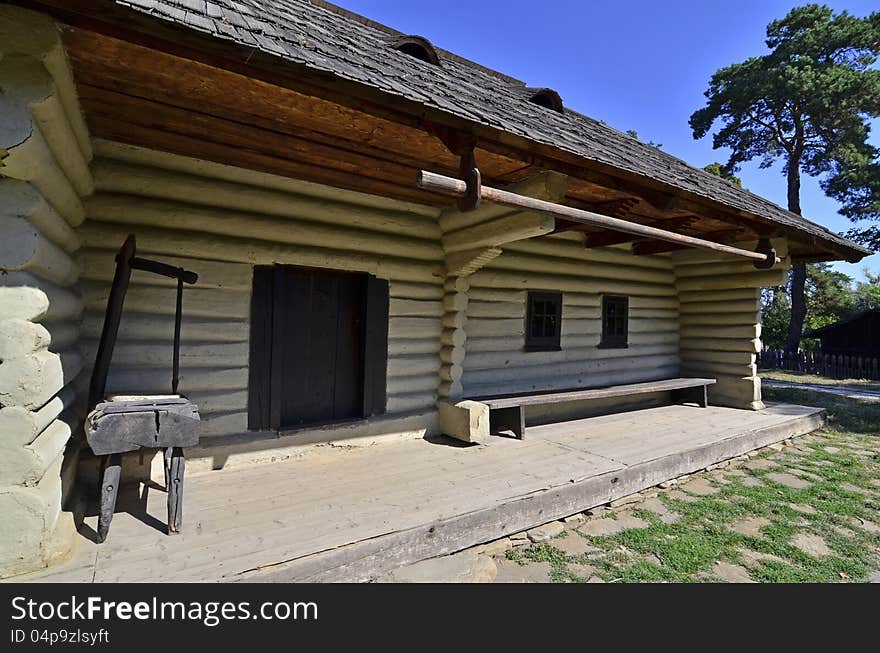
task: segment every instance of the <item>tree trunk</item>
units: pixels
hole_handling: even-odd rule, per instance
[[[806,276],[806,265],[802,262],[792,264],[790,279],[791,313],[785,351],[791,354],[796,354],[799,348],[806,314],[805,286]],[[787,174],[787,191],[788,209],[796,214],[801,215],[800,198],[800,156],[792,154],[789,159]]]
[[[806,315],[805,289],[806,273],[806,264],[802,262],[792,264],[790,276],[791,311],[788,334],[786,339],[785,352],[792,354],[796,354],[799,348],[804,323]]]

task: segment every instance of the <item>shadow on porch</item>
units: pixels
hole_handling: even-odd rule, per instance
[[[63,566],[16,578],[21,581],[329,581],[368,580],[403,564],[459,550],[575,513],[786,438],[811,432],[825,423],[824,410],[779,403],[757,412],[717,407],[701,408],[674,405],[532,427],[523,441],[494,436],[487,446],[453,446],[451,439],[419,440],[355,449],[320,449],[300,459],[192,476],[187,482],[183,533],[169,538],[162,529],[167,495],[153,487],[134,488],[120,500],[108,540],[99,546],[89,536],[96,518],[87,516],[75,556]]]

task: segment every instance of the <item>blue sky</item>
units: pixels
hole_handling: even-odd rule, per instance
[[[404,32],[425,36],[436,45],[523,80],[531,86],[548,86],[560,92],[566,105],[621,130],[635,129],[642,140],[662,143],[664,150],[698,166],[728,158],[726,152],[712,150],[711,136],[694,142],[687,120],[693,111],[705,104],[703,93],[712,74],[719,68],[764,52],[765,25],[803,3],[778,0],[739,0],[735,2],[668,0],[621,0],[614,2],[579,0],[445,0],[441,3],[405,2],[398,0],[335,0],[339,5]],[[815,180],[805,177],[802,188],[803,215],[836,231],[848,229],[850,222],[837,214],[837,203],[824,196]],[[760,170],[756,164],[744,166],[740,175],[746,188],[785,206],[785,180],[779,169]],[[879,9],[878,0],[836,0],[824,4],[862,16]],[[862,268],[880,273],[880,253],[853,265],[840,263],[835,266],[855,278],[863,279]],[[880,124],[875,124],[872,141],[880,145]]]

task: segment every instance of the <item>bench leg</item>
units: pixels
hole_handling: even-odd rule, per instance
[[[690,388],[684,388],[673,391],[673,399],[675,403],[686,403],[693,402],[704,408],[708,406],[708,396],[707,385]]]
[[[118,493],[118,489],[121,473],[121,454],[115,453],[104,457],[102,461],[100,506],[97,532],[99,543],[105,542],[114,513]]]
[[[168,496],[167,500],[168,510],[168,534],[178,533],[182,522],[183,490],[185,466],[185,458],[182,446],[165,449],[167,489]]]
[[[513,407],[495,409],[490,411],[490,432],[494,432],[506,430],[511,430],[518,439],[523,439],[525,430],[524,415],[524,410],[522,406],[517,406]]]

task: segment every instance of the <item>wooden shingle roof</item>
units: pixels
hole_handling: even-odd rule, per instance
[[[628,136],[592,118],[566,108],[560,112],[530,101],[536,90],[519,81],[439,49],[438,66],[396,50],[393,45],[401,33],[324,2],[301,0],[110,0],[117,5],[263,53],[438,110],[470,122],[491,127],[559,150],[692,193],[812,236],[852,262],[872,252],[753,193],[735,186],[660,150]]]

